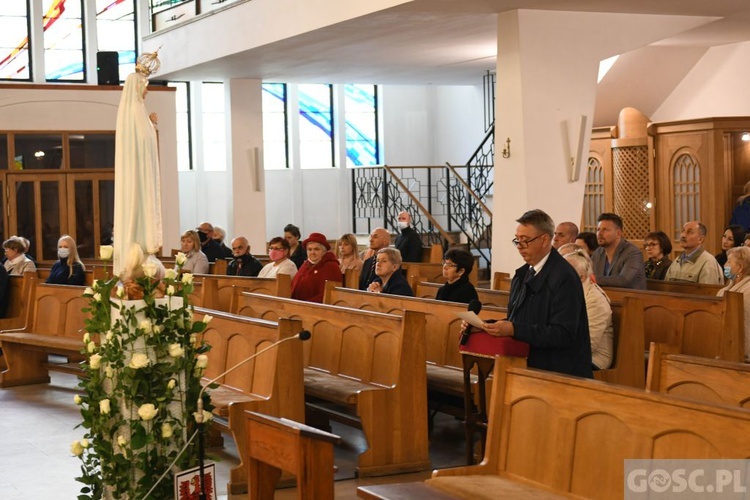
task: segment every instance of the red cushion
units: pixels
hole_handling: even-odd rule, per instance
[[[465,345],[459,345],[459,351],[480,356],[493,357],[497,355],[501,355],[519,357],[527,357],[529,352],[529,344],[516,340],[511,337],[501,337],[493,336],[483,331],[473,331],[469,336]]]

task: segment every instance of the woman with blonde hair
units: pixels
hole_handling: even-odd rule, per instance
[[[725,287],[718,291],[717,296],[721,297],[728,291],[743,293],[744,311],[744,338],[745,336],[744,354],[746,362],[750,361],[750,247],[741,247],[734,247],[727,250],[727,261],[724,267],[724,275],[728,282]]]
[[[181,237],[181,251],[186,254],[187,259],[185,263],[182,267],[182,271],[190,272],[194,274],[206,274],[209,270],[209,264],[207,256],[202,252],[200,239],[196,230],[187,230]]]
[[[350,269],[360,272],[364,263],[357,252],[358,246],[356,238],[352,233],[346,233],[340,237],[336,244],[336,257],[338,258],[342,274],[343,274]]]
[[[76,285],[80,286],[85,284],[85,267],[79,256],[75,240],[70,235],[62,235],[58,241],[58,261],[53,265],[46,283],[68,285]]]

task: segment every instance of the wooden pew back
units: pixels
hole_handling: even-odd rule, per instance
[[[521,478],[559,492],[597,499],[621,498],[623,490],[623,459],[691,458],[695,459],[744,458],[750,454],[750,412],[702,404],[644,391],[535,370],[508,367],[506,362],[497,361],[495,369],[486,455],[481,465],[435,471],[428,484],[455,492],[468,482],[486,481],[487,485],[496,485],[496,477]],[[503,495],[502,489],[494,490],[500,499]],[[473,478],[456,477],[469,475]]]
[[[680,346],[682,353],[691,355],[735,361],[744,360],[744,330],[743,299],[741,294],[729,292],[722,298],[674,293],[625,289],[606,287],[604,290],[612,301],[623,301],[626,295],[639,298],[643,306],[644,318],[645,346],[652,342],[666,343]]]
[[[26,318],[30,300],[29,296],[37,279],[37,274],[34,272],[28,272],[21,276],[9,276],[8,282],[6,314],[4,318],[0,319],[0,330],[5,330],[23,327]]]
[[[30,296],[31,304],[28,315],[25,331],[33,333],[79,339],[83,339],[83,330],[88,313],[84,313],[82,309],[88,306],[88,299],[83,296],[84,289],[79,286],[48,284],[36,281]]]
[[[656,291],[710,296],[715,297],[717,293],[724,285],[708,284],[658,280],[647,279],[647,290]]]
[[[713,404],[722,404],[750,408],[750,365],[746,364],[678,354],[676,347],[663,344],[651,343],[648,367],[647,386],[649,390]]]
[[[491,290],[484,288],[476,288],[479,300],[484,307],[492,307],[506,309],[509,301],[509,291]],[[434,299],[436,297],[437,291],[442,285],[441,283],[423,282],[425,281],[416,284],[415,297]]]
[[[232,306],[231,302],[234,294],[234,286],[248,292],[284,297],[291,297],[291,279],[289,275],[282,274],[274,278],[264,278],[237,276],[199,275],[195,275],[195,280],[200,281],[202,285],[200,303],[202,307],[222,311],[229,312]]]
[[[415,294],[418,283],[425,281],[443,284],[445,280],[442,275],[442,263],[403,263],[402,268],[406,270],[406,278]],[[469,276],[469,281],[476,287],[478,283],[478,266],[474,266]]]

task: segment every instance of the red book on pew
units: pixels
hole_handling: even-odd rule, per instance
[[[498,355],[518,357],[528,357],[529,347],[527,343],[516,340],[511,337],[499,337],[491,335],[484,331],[472,331],[464,345],[459,345],[460,352],[482,357],[486,357],[493,358]]]

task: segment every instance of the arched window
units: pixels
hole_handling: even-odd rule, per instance
[[[602,163],[595,157],[590,157],[588,161],[587,172],[584,195],[583,220],[583,226],[582,231],[596,232],[596,228],[598,215],[604,212],[604,177]]]
[[[694,220],[700,220],[701,216],[700,207],[700,165],[694,157],[688,153],[683,153],[677,157],[673,167],[674,215],[673,238],[678,239],[682,230],[682,227],[686,222]]]

